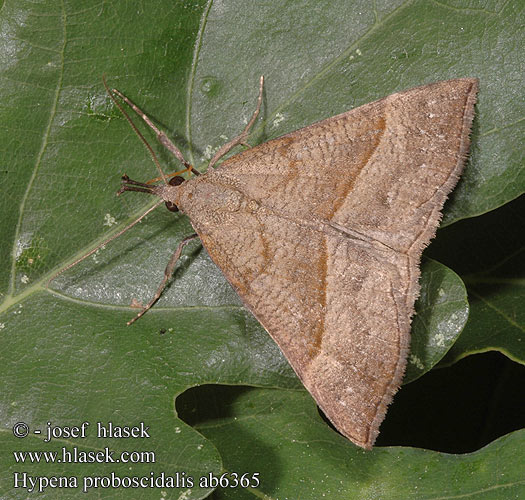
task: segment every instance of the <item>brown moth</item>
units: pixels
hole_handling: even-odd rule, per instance
[[[438,82],[400,92],[269,141],[226,159],[220,166],[188,180],[176,175],[168,181],[148,143],[131,124],[149,149],[160,172],[161,184],[153,185],[134,181],[125,176],[119,194],[125,191],[142,191],[161,198],[157,204],[110,240],[122,234],[160,204],[188,215],[196,233],[182,241],[168,264],[163,281],[154,297],[129,324],[146,312],[159,297],[186,243],[197,236],[242,300],[277,343],[302,382],[335,427],[356,445],[369,449],[373,446],[388,405],[401,384],[409,348],[411,320],[418,291],[420,255],[436,232],[444,202],[459,179],[469,148],[469,137],[478,87],[477,79],[467,78]],[[159,131],[144,113],[116,89],[105,89],[130,122],[115,94],[133,108],[157,134],[158,139],[185,165],[186,170],[198,174],[163,132]],[[209,167],[236,145],[244,143],[261,107],[263,81],[262,76],[257,109],[242,134],[221,148],[211,161]]]

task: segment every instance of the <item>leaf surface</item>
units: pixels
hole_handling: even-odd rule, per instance
[[[263,425],[254,425],[255,441],[248,443],[235,427],[225,426],[221,436],[201,434],[178,418],[174,401],[189,388],[205,384],[247,385],[282,389],[300,399],[291,406],[298,415],[309,414],[306,420],[292,418],[285,404],[275,409],[281,431],[298,433],[319,464],[304,490],[314,499],[328,489],[342,498],[352,478],[360,481],[362,494],[384,491],[387,498],[402,498],[407,483],[418,483],[421,457],[438,457],[429,451],[381,447],[366,455],[341,438],[323,422],[276,346],[240,303],[221,274],[197,243],[188,248],[177,268],[173,282],[153,311],[129,329],[124,324],[137,312],[128,307],[132,300],[146,301],[152,296],[174,247],[193,230],[186,218],[159,209],[131,231],[43,288],[54,272],[82,255],[144,211],[151,201],[137,193],[115,198],[122,173],[143,181],[158,175],[145,150],[103,91],[102,75],[144,109],[163,128],[196,166],[203,167],[214,149],[238,133],[254,109],[259,75],[267,77],[263,113],[249,141],[254,144],[405,88],[447,78],[476,75],[481,83],[472,139],[472,153],[463,178],[445,208],[444,219],[450,228],[439,232],[423,265],[422,295],[417,307],[407,381],[422,376],[446,354],[465,324],[469,310],[462,281],[463,274],[437,245],[456,221],[488,212],[522,195],[525,183],[521,144],[523,137],[523,50],[516,41],[524,7],[516,2],[491,1],[482,3],[405,1],[320,4],[308,1],[282,3],[189,1],[140,4],[118,0],[107,3],[53,1],[42,3],[6,0],[0,11],[0,126],[2,130],[2,196],[0,200],[0,340],[0,411],[3,419],[0,495],[4,498],[26,498],[28,488],[13,488],[13,472],[26,470],[30,475],[106,476],[114,472],[120,476],[184,473],[193,477],[228,470],[247,457],[240,448],[275,446]],[[473,301],[464,337],[450,351],[453,360],[478,350],[498,349],[523,362],[519,341],[523,333],[522,277],[517,265],[509,267],[513,287],[475,288],[512,321],[487,323],[496,307],[483,308],[484,300]],[[75,446],[82,450],[155,450],[156,464],[16,464],[15,450],[70,450]],[[474,456],[478,469],[460,468],[450,493],[470,490],[462,485],[474,470],[498,471],[490,449],[506,456],[524,456],[521,432],[502,438]],[[271,454],[260,464],[265,493],[276,494],[300,466],[305,450],[290,446],[283,460],[273,461]],[[36,434],[17,440],[11,430],[16,421],[45,432],[46,424],[77,425],[90,421],[90,434],[84,439],[59,438],[46,445]],[[130,441],[96,438],[97,422],[150,426],[152,437]],[[204,498],[210,491],[180,483],[178,489],[137,488],[137,498]],[[512,475],[519,463],[508,463],[511,491],[485,473],[479,498],[505,498],[524,487]],[[429,497],[435,498],[455,463],[453,457],[427,469]],[[464,260],[485,261],[493,250],[481,244],[462,249]],[[90,491],[99,498],[129,498],[129,489],[100,487]],[[144,130],[164,166],[171,171],[181,168]],[[47,489],[43,498],[78,498],[79,489]],[[499,262],[518,262],[520,241],[503,249]],[[502,224],[510,216],[494,212]]]

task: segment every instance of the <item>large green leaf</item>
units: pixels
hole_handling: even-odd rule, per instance
[[[350,449],[342,436],[326,432],[326,426],[320,421],[313,401],[303,392],[286,390],[236,389],[223,388],[219,391],[199,389],[199,399],[192,401],[193,393],[181,398],[181,414],[191,407],[193,411],[188,420],[207,437],[213,440],[224,459],[226,479],[233,480],[229,473],[251,474],[261,471],[261,487],[259,493],[231,488],[221,488],[213,494],[214,499],[239,499],[261,497],[261,490],[270,498],[410,499],[443,498],[497,499],[519,498],[523,495],[524,482],[522,473],[525,462],[524,454],[514,455],[514,450],[523,449],[525,437],[523,430],[508,435],[475,452],[462,455],[455,455],[407,447],[376,448],[372,454],[356,448]],[[418,424],[412,418],[411,425]]]
[[[447,223],[487,212],[519,196],[525,184],[520,144],[523,138],[523,47],[516,41],[524,10],[517,2],[363,2],[172,2],[32,2],[5,0],[0,11],[2,178],[0,259],[1,413],[3,422],[0,491],[2,498],[26,498],[27,489],[12,487],[15,470],[35,475],[120,475],[199,475],[231,468],[247,457],[241,448],[271,458],[261,461],[261,488],[256,494],[294,493],[294,471],[301,466],[304,450],[288,447],[285,461],[263,451],[274,445],[263,425],[255,425],[249,436],[228,425],[207,439],[177,418],[174,399],[190,387],[206,384],[248,385],[291,389],[309,407],[310,423],[302,422],[283,404],[274,410],[282,432],[295,427],[320,466],[301,496],[318,498],[329,476],[350,483],[355,476],[366,482],[370,497],[378,490],[384,498],[403,498],[407,483],[418,483],[424,451],[385,447],[366,454],[341,438],[312,411],[313,405],[274,344],[241,304],[220,273],[197,243],[186,251],[171,285],[155,309],[129,329],[123,325],[135,312],[127,306],[135,299],[146,301],[155,290],[171,252],[192,227],[184,217],[160,210],[124,236],[53,282],[51,291],[42,287],[53,272],[95,246],[109,233],[122,227],[149,206],[141,195],[114,197],[122,173],[145,180],[157,175],[142,146],[106,96],[100,79],[103,74],[161,124],[193,163],[204,166],[211,151],[240,131],[254,108],[259,74],[267,76],[263,113],[250,140],[254,144],[393,92],[432,81],[461,76],[481,78],[470,162],[444,213]],[[464,287],[456,274],[438,262],[425,260],[407,380],[414,380],[442,358],[463,328],[468,312]],[[428,464],[426,488],[434,498],[452,472],[458,478],[446,494],[468,493],[479,498],[507,498],[508,490],[499,486],[490,449],[507,456],[523,454],[522,434],[513,434],[477,454],[479,469],[488,471],[480,483],[468,483],[472,469],[457,466],[454,458]],[[15,464],[13,450],[59,450],[63,447],[85,450],[155,450],[156,464]],[[455,349],[454,358],[488,348],[511,352],[504,327],[487,343],[482,340],[492,328],[484,322],[484,312],[474,304],[468,323],[469,344]],[[96,488],[91,495],[118,498],[202,498],[210,491],[181,484],[179,489]],[[16,421],[44,431],[47,423],[66,425],[92,424],[86,439],[60,439],[46,445],[38,435],[17,440],[11,430]],[[523,289],[515,274],[512,288],[493,287],[487,296],[513,319],[515,347],[523,330]],[[139,440],[97,439],[94,433],[97,421],[126,425],[149,424],[151,438]],[[462,251],[466,260],[484,260],[490,249],[478,244]],[[78,489],[47,489],[42,496],[77,498]],[[165,151],[154,148],[168,170],[179,168]],[[519,463],[507,463],[504,472],[513,479]],[[331,498],[348,496],[331,484]],[[500,259],[515,258],[519,243]],[[514,349],[511,357],[523,362],[522,350]],[[447,254],[436,249],[431,256],[439,261]],[[275,472],[285,480],[286,491],[274,478]],[[513,491],[522,491],[520,482],[512,482]],[[334,451],[346,461],[329,458]]]
[[[498,350],[520,363],[525,363],[525,348],[523,341],[525,318],[525,292],[524,288],[525,268],[525,196],[492,212],[468,221],[462,221],[440,231],[440,236],[429,249],[429,253],[454,269],[462,276],[467,286],[470,301],[471,313],[467,324],[460,337],[449,352],[445,361],[450,363],[470,354],[493,350]],[[471,248],[484,248],[473,259],[471,252]]]

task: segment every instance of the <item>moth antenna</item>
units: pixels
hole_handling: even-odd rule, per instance
[[[155,133],[159,142],[169,151],[185,166],[188,171],[192,172],[196,175],[200,174],[190,163],[186,161],[181,152],[172,142],[164,132],[158,129],[148,116],[135,104],[117,89],[109,89],[104,76],[103,77],[103,82],[107,92],[130,124],[135,132],[146,146],[156,165],[161,175],[162,180],[167,184],[167,179],[162,169],[158,160],[151,147],[143,136],[134,124],[129,116],[115,99],[114,93],[127,104]]]
[[[45,288],[47,289],[52,281],[56,279],[57,277],[78,264],[94,253],[102,247],[123,234],[134,226],[138,223],[151,212],[163,203],[164,203],[164,200],[160,200],[154,205],[141,215],[135,220],[123,229],[114,235],[108,238],[93,249],[72,263],[61,269],[50,278],[46,283]]]
[[[263,96],[264,76],[261,74],[259,85],[259,93],[256,108],[250,120],[241,134],[236,137],[222,146],[212,158],[208,164],[208,168],[212,167],[217,161],[237,145],[241,144],[250,147],[250,145],[246,143],[246,139],[250,132],[250,130],[253,126],[259,114],[262,103]]]

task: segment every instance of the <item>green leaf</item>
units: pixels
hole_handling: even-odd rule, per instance
[[[448,265],[462,276],[466,284],[470,301],[471,313],[465,328],[445,359],[445,365],[471,354],[493,350],[499,351],[516,361],[525,364],[525,347],[523,343],[523,337],[525,321],[525,269],[523,264],[525,248],[525,197],[522,197],[486,215],[467,221],[463,221],[439,231],[439,236],[431,246],[428,253]],[[478,252],[474,259],[470,250],[474,248],[482,248],[484,252]]]
[[[346,439],[332,432],[319,419],[316,407],[310,396],[304,391],[223,388],[219,390],[201,388],[180,398],[180,414],[191,409],[189,421],[214,443],[224,459],[225,471],[251,475],[255,472],[261,472],[261,485],[257,492],[232,488],[221,488],[212,495],[213,499],[282,498],[333,498],[356,499],[371,498],[406,499],[443,498],[498,499],[519,498],[523,491],[523,469],[525,462],[523,455],[515,452],[523,449],[525,437],[523,430],[508,435],[475,452],[462,455],[454,455],[407,447],[376,448],[372,453],[348,446]]]
[[[460,278],[448,268],[437,262],[425,259],[421,265],[422,276],[420,280],[421,289],[419,298],[416,304],[416,314],[412,323],[411,342],[410,353],[404,378],[404,383],[411,382],[425,373],[438,363],[454,344],[467,321],[469,307],[465,288]]]
[[[472,140],[472,153],[461,182],[444,210],[447,224],[501,207],[525,191],[521,148],[523,137],[523,50],[516,38],[524,8],[518,2],[405,1],[365,3],[331,2],[158,2],[33,2],[5,0],[0,11],[0,124],[2,131],[0,274],[1,412],[3,422],[0,491],[2,498],[26,498],[27,488],[13,488],[14,471],[43,476],[136,476],[179,473],[179,488],[96,488],[91,494],[106,498],[204,498],[211,488],[191,488],[180,478],[226,471],[246,458],[241,448],[261,455],[262,492],[278,493],[281,480],[302,469],[303,449],[288,449],[284,461],[265,451],[274,444],[263,425],[255,425],[247,436],[225,425],[211,441],[178,418],[174,401],[186,389],[204,384],[248,385],[286,389],[285,402],[274,410],[281,432],[299,435],[319,466],[303,490],[317,499],[328,476],[344,479],[341,489],[331,485],[332,498],[345,497],[353,478],[360,483],[361,498],[378,490],[386,498],[399,498],[425,474],[425,496],[439,497],[453,470],[458,487],[451,491],[486,491],[479,498],[506,498],[524,489],[513,475],[518,463],[492,457],[523,456],[522,432],[505,437],[475,454],[475,467],[469,465],[469,456],[444,458],[432,452],[394,447],[362,452],[336,434],[319,416],[281,353],[240,302],[198,243],[189,247],[177,269],[172,284],[151,312],[129,329],[124,325],[136,312],[128,307],[133,299],[147,301],[154,293],[173,248],[193,230],[185,218],[159,209],[139,225],[54,281],[50,291],[43,286],[55,271],[74,260],[123,227],[150,205],[138,192],[115,198],[121,174],[146,180],[158,175],[148,155],[103,91],[102,75],[144,109],[162,127],[195,165],[204,167],[211,151],[239,132],[254,108],[259,75],[267,77],[262,117],[249,141],[254,144],[408,87],[459,76],[478,76],[481,84]],[[461,331],[468,312],[464,289],[456,274],[437,262],[426,261],[421,280],[422,294],[414,321],[413,347],[406,380],[414,380],[440,361]],[[523,326],[523,289],[516,273],[510,287],[469,285],[471,301],[474,291],[514,322],[486,321],[485,300],[474,300],[467,325],[469,342],[452,347],[453,359],[487,348],[498,349],[523,362],[519,341]],[[17,450],[70,450],[75,446],[84,451],[115,450],[156,451],[156,464],[17,464],[12,453]],[[43,442],[41,436],[13,437],[12,428],[17,421],[45,431],[47,421],[63,426],[90,422],[89,436]],[[150,439],[115,440],[96,438],[96,421],[132,426],[142,421],[152,430]],[[459,234],[451,243],[443,235],[456,224],[439,232],[429,252],[436,261],[448,263],[437,246],[442,238],[466,260],[484,262],[492,250],[481,244],[463,248]],[[168,171],[180,168],[145,129],[145,134]],[[78,498],[79,489],[46,489],[48,498]],[[498,254],[498,262],[518,262],[520,243]],[[303,404],[292,401],[292,394],[308,402],[308,419]],[[500,223],[513,221],[496,211]],[[427,377],[434,371],[403,389],[399,395]],[[462,278],[462,269],[449,264]]]

